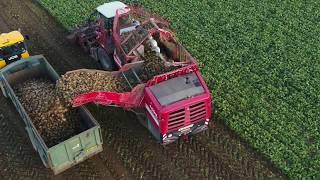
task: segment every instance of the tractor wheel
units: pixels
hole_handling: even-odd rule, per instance
[[[109,56],[104,49],[100,48],[97,51],[98,59],[103,69],[107,71],[111,71],[115,70],[115,65],[113,61]]]

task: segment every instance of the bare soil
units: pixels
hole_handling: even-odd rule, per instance
[[[143,126],[139,124],[134,114],[117,108],[89,106],[93,114],[102,126],[102,132],[104,143],[104,151],[90,159],[56,176],[48,169],[43,166],[38,153],[34,151],[26,132],[22,121],[10,100],[0,95],[0,178],[11,179],[25,179],[29,178],[36,179],[263,179],[267,178],[278,179],[286,179],[287,177],[274,167],[270,163],[249,147],[227,128],[216,120],[212,120],[209,130],[195,136],[188,142],[181,141],[165,146],[160,146]],[[82,68],[98,68],[97,63],[93,60],[78,47],[68,42],[65,38],[67,31],[48,14],[36,1],[28,0],[0,0],[0,33],[20,28],[23,33],[29,35],[31,39],[28,43],[31,54],[44,54],[58,73],[63,74],[67,71]]]

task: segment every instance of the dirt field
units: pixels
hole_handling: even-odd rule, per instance
[[[116,108],[89,107],[94,110],[94,115],[102,126],[104,145],[104,151],[98,155],[72,168],[57,176],[53,176],[52,172],[44,167],[37,153],[33,149],[23,125],[22,121],[10,101],[1,95],[0,100],[0,178],[9,179],[19,178],[24,179],[32,177],[32,179],[151,179],[235,179],[287,178],[283,174],[273,167],[221,124],[217,123],[215,127],[212,121],[209,130],[192,138],[189,144],[181,141],[164,147],[156,143],[147,130],[140,125],[133,114]],[[33,0],[0,0],[0,7],[2,11],[0,15],[0,32],[21,28],[22,32],[30,36],[29,46],[31,54],[44,54],[55,69],[61,74],[69,70],[81,68],[97,68],[97,63],[82,52],[80,48],[67,42],[65,38],[67,32]]]

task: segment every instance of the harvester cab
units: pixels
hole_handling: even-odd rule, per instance
[[[25,43],[25,39],[23,35],[18,31],[12,31],[12,32],[0,34],[0,68],[2,68],[9,64],[18,60],[28,58],[29,54],[27,50],[27,47]]]
[[[163,144],[168,144],[175,141],[180,137],[186,135],[191,135],[196,134],[207,129],[209,120],[211,116],[211,94],[206,84],[199,71],[198,66],[192,64],[168,73],[156,76],[148,82],[144,90],[144,100],[148,126],[147,127],[156,138]]]

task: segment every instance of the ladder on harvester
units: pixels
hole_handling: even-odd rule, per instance
[[[139,77],[136,72],[133,68],[130,68],[129,70],[125,72],[122,72],[121,71],[122,75],[128,84],[131,89],[133,89],[136,85],[141,84],[143,83]]]

